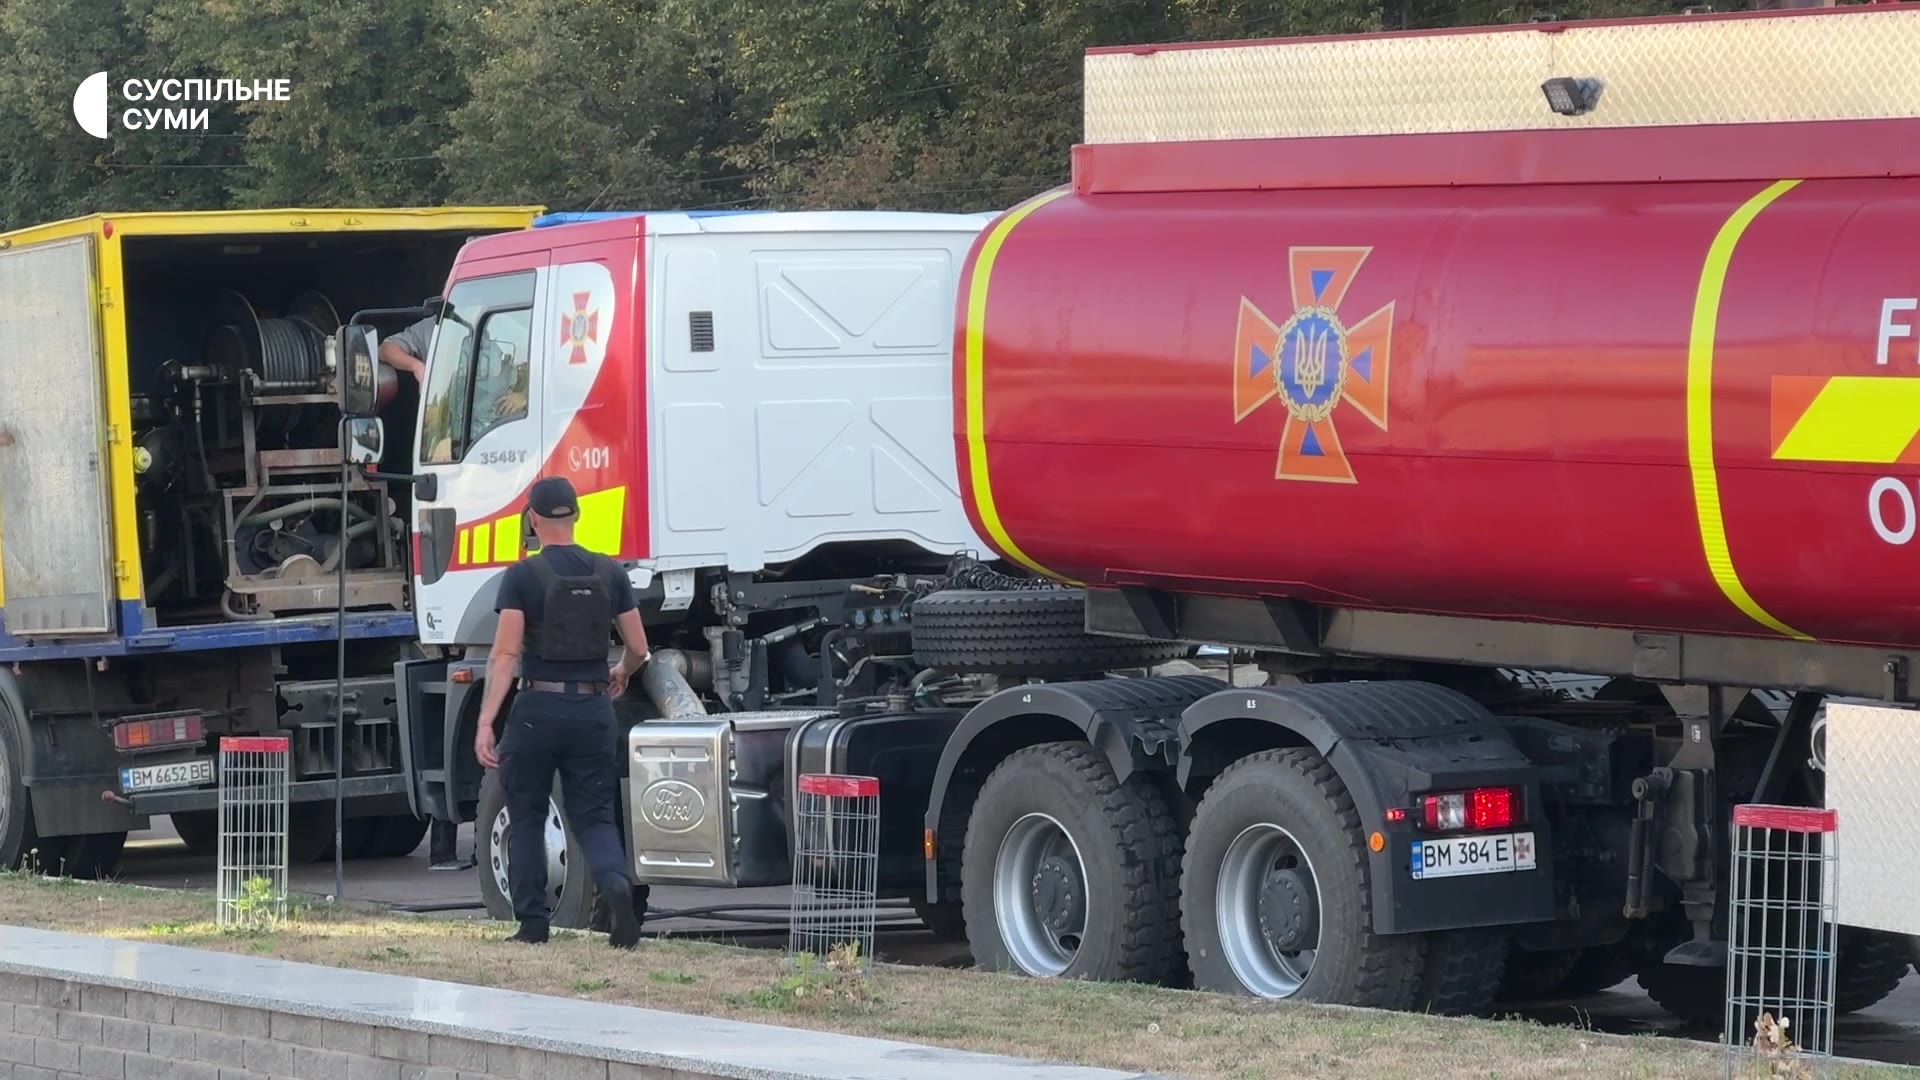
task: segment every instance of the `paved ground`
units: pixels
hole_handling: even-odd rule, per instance
[[[447,918],[481,918],[476,871],[429,872],[424,845],[409,858],[348,863],[345,869],[347,898],[393,906],[448,906],[430,914]],[[1847,1056],[1920,1066],[1920,978],[1910,974],[1892,996],[1871,1008],[1839,1020],[1837,1051]],[[1696,1036],[1653,1004],[1629,982],[1588,998],[1512,1010],[1544,1023],[1579,1024],[1610,1032]],[[131,836],[121,874],[132,883],[189,888],[212,888],[213,860],[186,855],[164,819],[154,831]],[[681,910],[722,905],[768,905],[766,909],[747,914],[778,921],[788,898],[785,888],[738,890],[654,887],[650,906],[659,909]],[[922,965],[963,966],[971,962],[965,947],[940,942],[922,930],[883,932],[877,949],[882,959]],[[714,933],[742,944],[776,947],[785,943],[783,927],[756,928],[709,918],[649,919],[649,930]],[[331,893],[334,867],[328,863],[293,868],[294,888],[307,893]],[[472,852],[470,830],[462,828],[461,854]]]

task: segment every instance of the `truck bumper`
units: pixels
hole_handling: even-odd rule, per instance
[[[218,809],[218,788],[197,788],[154,792],[132,796],[136,815],[154,815]],[[406,810],[407,779],[403,773],[349,778],[338,786],[345,800],[355,800],[391,796],[398,797],[397,812]],[[330,779],[298,782],[289,785],[289,801],[294,803],[329,801],[335,797],[336,783]]]

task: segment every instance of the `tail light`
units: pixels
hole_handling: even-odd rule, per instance
[[[1428,830],[1443,831],[1467,829],[1487,829],[1511,827],[1519,820],[1520,791],[1512,787],[1495,787],[1426,795],[1422,800],[1424,824]]]
[[[113,727],[113,738],[116,749],[123,751],[150,749],[203,742],[205,737],[203,717],[197,713],[180,713],[121,722]]]

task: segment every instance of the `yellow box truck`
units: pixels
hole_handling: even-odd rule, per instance
[[[350,312],[410,304],[441,289],[458,252],[471,237],[530,227],[541,207],[106,213],[0,234],[0,867],[34,863],[81,877],[110,872],[129,832],[166,813],[192,848],[215,842],[214,741],[222,734],[272,733],[290,739],[293,860],[331,856],[337,731],[345,729],[346,856],[412,852],[427,825],[408,811],[401,745],[395,734],[394,663],[417,648],[406,555],[409,487],[359,475],[342,499],[338,392],[328,340]],[[343,701],[334,700],[340,560],[344,560],[349,673]],[[419,392],[411,377],[382,366],[381,397],[407,416]],[[382,462],[403,473],[413,454],[407,425],[396,425]]]

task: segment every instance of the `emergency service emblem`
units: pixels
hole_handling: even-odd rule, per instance
[[[1372,248],[1291,248],[1288,253],[1293,314],[1278,326],[1251,301],[1241,297],[1234,361],[1235,423],[1243,421],[1269,400],[1278,396],[1287,412],[1275,478],[1352,484],[1357,479],[1336,430],[1345,405],[1383,431],[1388,428],[1388,381],[1394,304],[1390,302],[1349,327],[1340,314],[1341,304]]]
[[[570,349],[567,362],[572,365],[586,365],[589,361],[588,344],[599,342],[598,328],[600,316],[598,310],[588,310],[593,295],[588,290],[572,294],[573,310],[563,313],[561,323],[561,344],[564,349]]]

